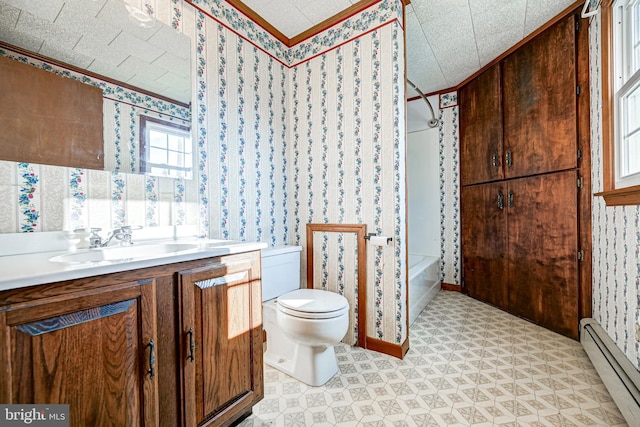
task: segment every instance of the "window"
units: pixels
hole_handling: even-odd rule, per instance
[[[140,146],[141,172],[157,176],[188,179],[192,178],[193,161],[190,128],[169,122],[140,115],[140,135],[141,141]]]
[[[640,18],[640,0],[618,0],[613,3],[614,35],[614,61],[615,121],[615,131],[614,129],[616,167],[615,184],[616,188],[640,185]]]
[[[604,195],[607,205],[623,205],[640,204],[640,0],[608,0],[602,5],[603,75],[603,94],[604,170],[604,192],[597,195]]]

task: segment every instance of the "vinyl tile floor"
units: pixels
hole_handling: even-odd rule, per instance
[[[342,344],[335,347],[340,371],[322,387],[310,387],[269,366],[265,366],[265,398],[253,408],[253,415],[243,421],[240,426],[547,426],[626,426],[625,421],[579,343],[456,292],[441,291],[410,328],[410,349],[403,360],[375,352]]]

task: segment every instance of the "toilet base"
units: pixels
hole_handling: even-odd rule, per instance
[[[300,381],[312,386],[322,386],[338,372],[338,366],[333,346],[312,346],[297,344],[285,335],[277,324],[275,302],[274,300],[263,303],[263,327],[267,334],[266,351],[263,357],[265,363]]]
[[[263,357],[266,364],[275,368],[300,381],[312,386],[322,386],[338,372],[338,367],[333,346],[324,346],[314,347],[293,344],[293,354],[291,360],[285,357],[269,350],[269,341],[267,341],[267,350]]]

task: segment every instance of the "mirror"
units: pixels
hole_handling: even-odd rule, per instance
[[[144,154],[140,150],[140,116],[163,120],[181,127],[191,127],[191,81],[190,38],[155,18],[151,6],[144,6],[141,0],[0,0],[0,54],[98,87],[103,90],[104,116],[105,170],[139,173],[141,169],[139,163]]]

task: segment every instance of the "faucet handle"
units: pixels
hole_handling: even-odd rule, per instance
[[[132,231],[139,228],[134,227],[130,226],[121,226],[119,230],[121,232],[115,235],[116,239],[120,241],[123,244],[133,244],[132,239]]]
[[[90,230],[91,234],[89,238],[89,247],[92,248],[96,248],[102,245],[102,239],[98,232],[101,231],[101,228],[93,227]]]

